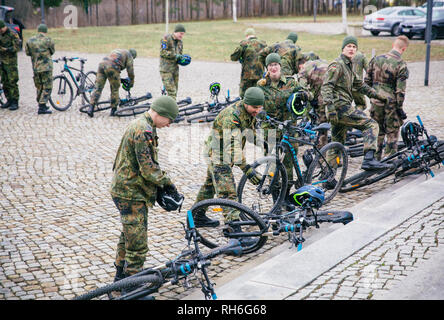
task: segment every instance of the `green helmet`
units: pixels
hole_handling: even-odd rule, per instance
[[[158,98],[152,103],[151,109],[155,111],[161,116],[168,118],[172,121],[173,121],[177,118],[178,112],[178,108],[177,104],[175,100],[169,96],[162,96]]]
[[[38,33],[39,32],[47,33],[48,31],[47,25],[45,24],[40,24],[37,29]]]
[[[132,49],[129,49],[129,51],[131,54],[134,60],[137,56],[137,52],[134,48],[130,48]]]

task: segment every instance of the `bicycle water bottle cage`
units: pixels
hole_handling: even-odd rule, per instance
[[[324,202],[325,196],[323,189],[316,187],[312,185],[307,185],[300,188],[290,195],[290,197],[293,201],[295,205],[299,206],[303,206],[303,205],[308,203],[310,207],[315,208],[320,208]]]
[[[402,125],[401,130],[401,136],[404,143],[407,148],[411,148],[415,143],[418,139],[421,134],[422,136],[422,131],[423,131],[420,125],[416,123],[409,121],[407,121]]]
[[[221,89],[221,87],[220,83],[216,82],[214,82],[210,84],[209,89],[211,96],[218,96],[219,93]]]

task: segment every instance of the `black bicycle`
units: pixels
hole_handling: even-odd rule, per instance
[[[203,253],[199,247],[199,243],[203,241],[200,231],[195,226],[193,216],[196,210],[205,207],[209,207],[222,206],[226,209],[230,210],[234,208],[238,210],[245,210],[244,213],[251,219],[261,224],[261,221],[254,212],[233,201],[219,199],[215,199],[210,201],[203,201],[195,205],[187,213],[187,226],[183,225],[187,242],[187,247],[174,259],[157,267],[146,269],[136,274],[100,288],[90,291],[75,298],[75,300],[90,300],[96,298],[102,297],[114,300],[127,300],[148,298],[159,290],[159,288],[166,284],[177,285],[181,283],[189,289],[191,278],[196,278],[206,299],[217,299],[213,284],[208,276],[207,269],[211,263],[211,259],[223,254],[236,255],[240,255],[249,251],[249,248],[244,248],[239,240],[243,237],[242,231],[236,233],[229,237],[227,242],[223,242],[219,241],[220,245],[215,244],[210,252]],[[114,296],[112,292],[122,290],[121,296]],[[257,238],[265,242],[263,236],[259,235]],[[226,234],[230,235],[230,230],[227,230]],[[254,225],[253,221],[250,225]]]
[[[444,141],[436,138],[437,136],[429,135],[422,122],[421,118],[417,116],[418,123],[407,121],[401,128],[401,132],[402,142],[398,142],[399,151],[392,155],[381,160],[382,163],[386,163],[392,166],[385,169],[369,171],[364,171],[345,179],[340,192],[348,192],[374,183],[392,175],[394,176],[394,183],[403,177],[410,175],[414,175],[423,173],[427,175],[435,176],[431,168],[436,165],[444,164]]]
[[[124,117],[135,116],[149,110],[151,106],[151,103],[145,103],[147,104],[133,105],[127,104],[127,106],[123,106],[125,107],[119,109],[115,112],[115,116],[120,117]],[[191,104],[192,101],[190,97],[185,97],[187,98],[177,101],[177,103],[178,107],[185,106],[189,104]],[[177,118],[174,122],[179,122]]]
[[[84,65],[87,59],[75,57],[70,58],[66,57],[62,57],[54,60],[52,60],[56,63],[63,61],[64,63],[63,68],[60,75],[55,76],[53,79],[53,89],[49,101],[53,108],[59,111],[65,111],[71,106],[74,99],[81,95],[88,104],[90,101],[91,95],[95,87],[95,82],[97,74],[95,71],[90,71],[84,74]],[[80,61],[80,70],[69,65],[68,62],[72,62],[76,60]],[[74,93],[71,81],[75,86],[77,90],[75,96]],[[67,72],[71,80],[66,76],[65,72]],[[79,73],[74,75],[73,70]]]
[[[288,191],[293,186],[297,189],[308,184],[319,186],[323,188],[325,192],[324,204],[333,199],[341,187],[346,175],[348,166],[348,157],[344,146],[338,142],[331,142],[319,149],[318,147],[319,133],[330,129],[330,124],[324,123],[310,129],[299,126],[294,126],[292,120],[286,120],[282,122],[265,115],[265,119],[259,119],[259,122],[266,122],[282,132],[282,139],[274,147],[274,152],[270,155],[259,159],[249,166],[261,175],[260,182],[255,186],[244,173],[237,188],[238,201],[252,208],[261,215],[265,213],[273,213],[279,211]],[[296,180],[288,181],[288,176],[282,161],[286,154],[290,154],[296,174]],[[297,153],[291,142],[295,142],[309,147],[302,155],[305,171],[297,157]]]

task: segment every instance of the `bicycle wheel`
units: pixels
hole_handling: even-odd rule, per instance
[[[73,89],[71,84],[67,78],[63,75],[59,75],[53,78],[53,87],[49,101],[53,108],[59,111],[64,111],[68,109],[71,105],[73,101]]]
[[[151,274],[152,275],[146,275],[134,277],[129,277],[97,289],[91,291],[79,296],[74,298],[73,300],[90,300],[94,298],[97,298],[101,296],[106,295],[114,291],[118,291],[123,289],[132,287],[136,286],[145,285],[146,287],[153,286],[157,286],[161,280],[159,276]]]
[[[207,114],[205,115],[204,115],[188,118],[187,121],[189,123],[195,123],[212,122],[216,118],[217,114]]]
[[[81,88],[83,88],[83,92],[82,95],[87,103],[90,103],[91,95],[95,88],[95,83],[97,75],[98,74],[94,71],[90,71],[86,73],[82,79]]]
[[[259,185],[254,185],[247,177],[245,174],[240,179],[237,190],[238,201],[251,208],[261,216],[264,216],[275,213],[279,208],[286,195],[288,179],[285,167],[279,162],[277,162],[275,156],[267,156],[257,160],[250,166],[263,176]],[[246,220],[243,216],[242,220]]]
[[[306,184],[319,185],[324,189],[325,195],[324,205],[325,204],[332,200],[338,192],[342,185],[346,175],[348,167],[348,156],[345,148],[340,142],[331,142],[321,148],[320,153],[316,153],[315,158],[308,168],[306,179]]]
[[[109,109],[111,108],[111,102],[109,101],[100,101],[102,102],[98,102],[94,109],[94,112],[97,112]],[[81,107],[80,107],[79,111],[83,113],[87,113],[91,105],[90,104],[86,104]]]
[[[181,108],[179,110],[179,116],[187,116],[199,113],[204,111],[204,104],[197,104],[192,106]]]
[[[383,179],[393,174],[397,170],[397,165],[392,168],[382,170],[366,171],[361,172],[349,178],[345,179],[339,191],[341,193],[349,192],[374,183]]]
[[[144,113],[144,112],[149,110],[151,105],[152,104],[148,103],[146,104],[142,104],[134,106],[118,109],[116,111],[114,115],[118,117],[125,117],[134,116],[138,114]]]
[[[195,219],[195,224],[196,230],[200,238],[200,242],[207,247],[212,248],[227,245],[230,239],[238,239],[242,244],[242,253],[251,253],[261,248],[267,240],[267,236],[262,235],[266,228],[266,224],[255,212],[244,205],[234,201],[225,199],[208,199],[197,203],[190,209]],[[198,216],[204,213],[209,218],[219,221],[219,226],[215,227],[201,227],[198,223]],[[234,221],[224,222],[224,215],[235,215],[238,214],[243,214],[249,219],[245,221],[241,221],[236,217]]]

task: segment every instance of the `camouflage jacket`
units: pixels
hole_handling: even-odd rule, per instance
[[[241,79],[259,79],[262,77],[264,70],[264,65],[260,62],[258,54],[262,49],[266,47],[265,41],[260,40],[255,37],[251,37],[248,39],[244,40],[239,43],[239,45],[231,55],[231,61],[241,61],[242,65]]]
[[[228,165],[231,167],[236,164],[243,172],[247,164],[243,151],[246,141],[254,142],[255,137],[256,117],[251,116],[246,110],[244,106],[244,102],[242,100],[228,107],[220,112],[213,123],[212,131],[206,142],[206,155],[209,156],[212,165]]]
[[[53,65],[52,56],[55,51],[54,43],[52,39],[41,33],[39,33],[28,40],[26,44],[25,49],[26,55],[30,56],[32,61],[33,69],[35,73],[42,72],[48,72],[53,70]]]
[[[182,40],[175,40],[172,34],[169,34],[164,36],[161,40],[160,57],[160,63],[159,68],[160,72],[173,72],[178,71],[178,66],[176,58],[176,55],[183,54],[183,44]]]
[[[134,70],[134,60],[131,54],[128,50],[122,49],[114,49],[110,54],[110,55],[104,58],[104,61],[108,62],[115,66],[121,71],[125,69],[127,70],[128,77],[131,79],[132,84],[134,84],[134,77],[135,79]]]
[[[112,196],[124,199],[138,201],[145,201],[150,207],[155,201],[157,187],[163,187],[172,183],[168,175],[159,167],[157,150],[158,144],[158,139],[152,118],[147,111],[142,116],[129,123],[124,133],[114,162],[113,169],[114,174],[112,179],[110,191]]]
[[[281,69],[283,75],[290,75],[297,74],[298,70],[297,61],[302,58],[301,48],[297,45],[296,45],[290,40],[288,39],[281,42],[274,44],[263,49],[259,54],[259,59],[264,66],[266,58],[270,53],[278,53],[281,58]]]
[[[0,62],[7,64],[17,64],[17,53],[20,49],[20,45],[21,41],[18,35],[14,32],[13,32],[8,28],[4,34],[0,34]]]
[[[352,61],[342,54],[329,65],[325,75],[323,84],[321,88],[321,93],[324,104],[329,111],[338,110],[345,112],[351,108],[353,99],[352,93],[352,89],[356,89],[356,91],[369,97],[384,100],[384,98],[373,89],[358,79],[352,69]]]
[[[400,54],[394,50],[389,51],[391,52],[375,57],[370,61],[367,74],[365,78],[365,83],[374,88],[379,93],[386,97],[389,97],[396,101],[397,107],[402,107],[405,97],[406,83],[409,76],[407,65],[402,59]]]
[[[363,81],[364,77],[364,69],[367,73],[368,65],[368,60],[364,54],[358,51],[355,55],[352,60],[353,68],[353,70],[359,80]]]
[[[264,105],[264,109],[269,116],[278,120],[282,121],[290,118],[290,115],[287,109],[286,104],[287,100],[290,96],[293,93],[300,90],[303,90],[309,94],[309,100],[312,100],[313,96],[308,90],[300,85],[294,78],[290,76],[286,76],[282,75],[280,79],[277,83],[273,83],[269,77],[267,77],[258,81],[258,87],[264,91],[265,101]]]
[[[304,70],[298,74],[298,77],[300,85],[307,88],[312,94],[314,100],[318,100],[319,105],[323,105],[322,97],[320,94],[325,74],[327,70],[328,66],[328,62],[324,60],[308,60],[304,65]]]

